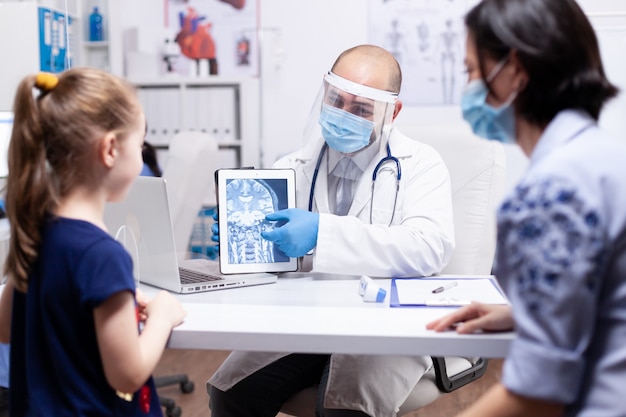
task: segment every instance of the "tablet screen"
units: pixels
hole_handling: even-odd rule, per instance
[[[297,258],[289,258],[273,243],[262,238],[261,232],[281,226],[280,222],[272,222],[265,219],[265,215],[281,210],[295,207],[295,172],[290,169],[221,169],[216,172],[216,185],[220,236],[219,249],[220,272],[224,274],[295,271],[297,267]]]

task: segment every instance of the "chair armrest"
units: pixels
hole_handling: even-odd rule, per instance
[[[444,357],[432,357],[433,365],[435,372],[435,381],[437,386],[440,391],[448,393],[453,391],[481,377],[486,372],[488,360],[484,358],[479,358],[471,367],[456,374],[449,376],[447,372],[447,369]]]

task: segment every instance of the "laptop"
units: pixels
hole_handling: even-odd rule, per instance
[[[9,111],[0,111],[0,178],[8,177],[8,151],[9,143],[11,138],[13,121],[13,113]]]
[[[124,201],[105,204],[104,220],[110,234],[126,248],[133,260],[134,275],[136,281],[178,293],[191,293],[273,283],[277,282],[277,275],[269,273],[221,274],[218,261],[206,259],[186,259],[179,262],[174,241],[174,237],[165,178],[140,176],[134,181]]]

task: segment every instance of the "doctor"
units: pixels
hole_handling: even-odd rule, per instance
[[[287,220],[286,225],[261,235],[276,244],[290,257],[304,257],[301,269],[328,273],[393,277],[431,275],[440,271],[451,258],[454,242],[450,181],[447,169],[438,153],[430,147],[408,138],[392,126],[402,107],[399,97],[402,71],[393,56],[382,48],[370,45],[361,45],[343,52],[325,77],[308,125],[306,147],[278,161],[275,167],[296,169],[297,208],[280,211],[266,217],[270,220]],[[431,364],[430,357],[401,357],[233,352],[209,381],[210,404],[212,417],[237,416],[275,416],[290,397],[307,387],[320,384],[317,412],[322,416],[363,416],[392,417]]]

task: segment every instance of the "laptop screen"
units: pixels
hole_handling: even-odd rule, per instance
[[[8,177],[8,150],[13,124],[13,113],[8,111],[0,111],[0,177]]]

